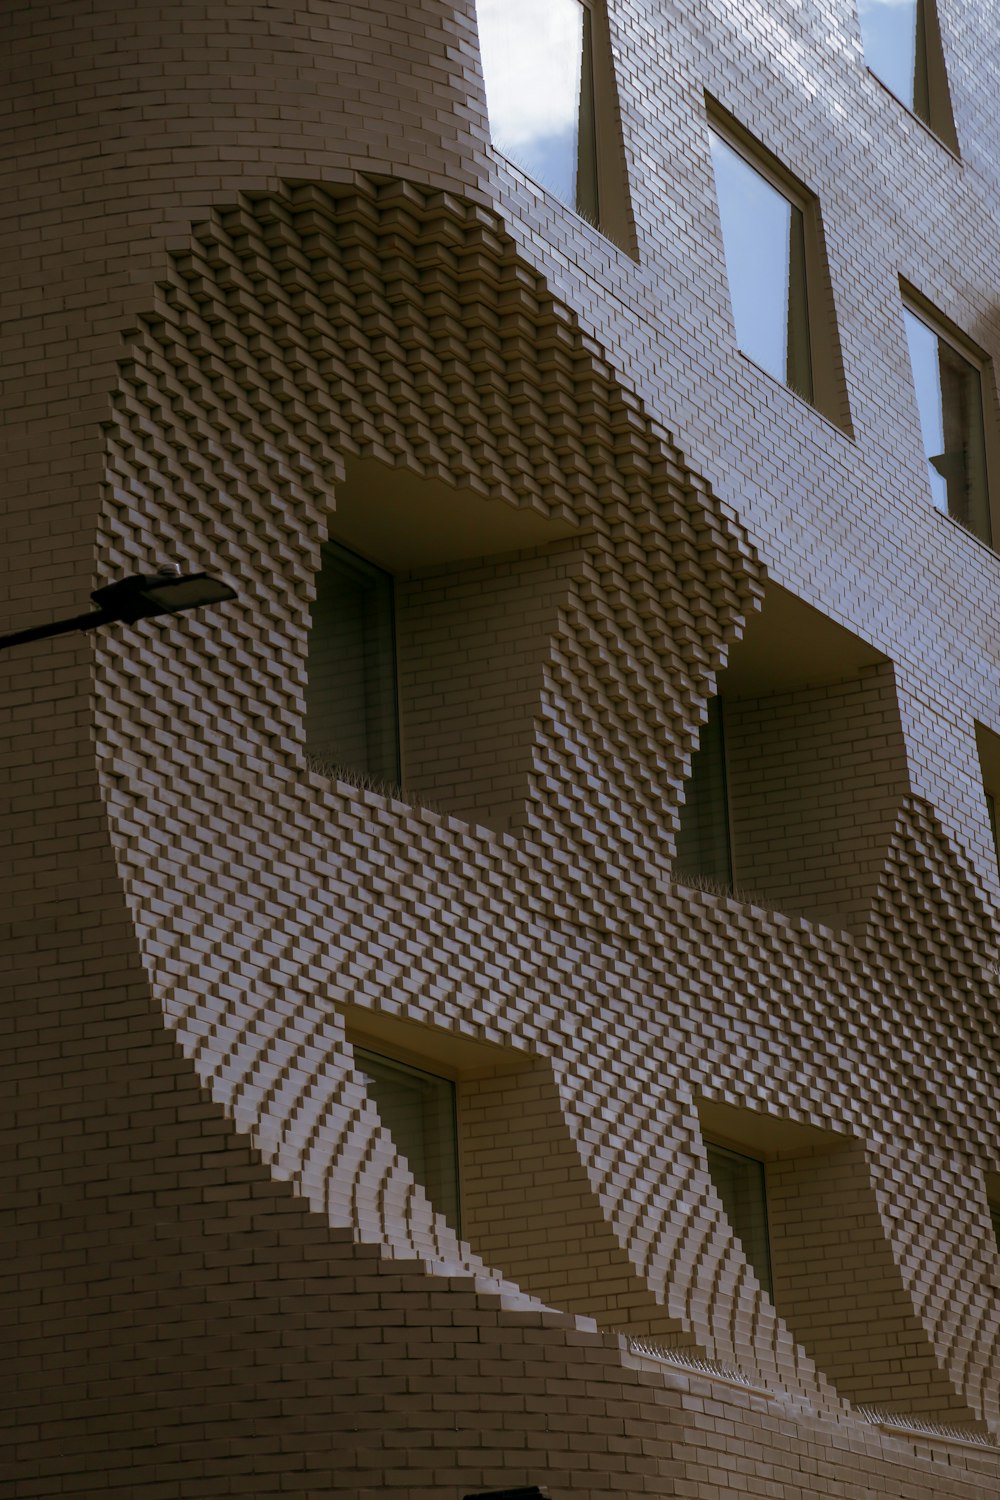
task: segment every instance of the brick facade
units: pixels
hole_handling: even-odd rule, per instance
[[[615,244],[491,148],[472,5],[178,0],[166,8],[20,0],[2,15],[8,217],[2,330],[5,629],[80,612],[91,586],[171,560],[230,579],[239,599],[202,613],[36,644],[3,654],[10,1029],[5,1052],[5,1430],[0,1497],[434,1497],[538,1483],[554,1498],[985,1500],[1000,1488],[1000,1262],[986,1194],[997,1178],[997,873],[978,747],[997,735],[998,555],[931,505],[902,321],[900,278],[992,358],[1000,357],[997,119],[986,0],[939,1],[959,159],[865,70],[853,4],[615,3],[607,12],[615,92],[601,125],[622,138]],[[848,420],[837,426],[739,354],[734,338],[706,130],[708,99],[817,197]],[[309,611],[326,538],[373,555],[396,576],[401,786],[336,774],[309,741]],[[353,1040],[455,1080],[463,1203],[461,1239],[416,1181],[354,1066]],[[676,837],[701,726],[718,691],[726,724],[734,890],[675,871]],[[707,1167],[706,1138],[765,1161],[774,1293],[751,1268]]]

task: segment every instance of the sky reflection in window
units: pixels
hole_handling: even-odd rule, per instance
[[[711,146],[731,299],[738,346],[772,375],[811,399],[805,283],[803,213],[719,135],[711,131]]]
[[[990,541],[990,522],[986,467],[981,371],[910,309],[904,307],[904,318],[932,497],[936,506],[965,524],[984,540]]]
[[[497,148],[563,201],[576,207],[578,198],[578,156],[581,110],[581,85],[584,74],[584,9],[578,0],[477,0],[477,16],[492,141]]]
[[[915,106],[915,84],[917,25],[917,0],[859,0],[859,17],[867,66],[912,111]]]

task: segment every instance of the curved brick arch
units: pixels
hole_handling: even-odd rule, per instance
[[[99,730],[106,792],[139,931],[161,974],[164,1009],[215,1095],[317,1207],[393,1253],[479,1274],[483,1267],[437,1220],[359,1089],[331,999],[398,1008],[437,1027],[460,1024],[524,1050],[571,1051],[559,1012],[595,1034],[641,1015],[650,1070],[677,1060],[671,1017],[702,1008],[713,987],[745,1008],[758,1041],[748,1052],[724,1003],[682,1062],[690,1081],[712,1070],[769,1104],[785,1067],[818,1119],[857,1117],[850,1076],[865,1060],[841,1055],[835,1018],[807,1056],[795,1042],[797,998],[805,985],[814,1022],[821,1026],[828,996],[861,1015],[874,983],[864,954],[820,931],[667,885],[655,786],[678,788],[714,673],[759,585],[744,538],[481,209],[399,184],[357,185],[341,194],[307,188],[238,205],[203,225],[160,289],[158,309],[131,340],[110,431],[104,565],[132,569],[169,544],[180,560],[239,572],[256,594],[252,616],[221,634],[216,658],[173,638],[143,632],[146,682],[136,681],[127,643],[102,642],[99,669],[110,693]],[[374,458],[542,512],[574,515],[592,534],[566,597],[536,727],[539,773],[524,840],[492,839],[437,815],[331,785],[303,766],[301,728],[308,593],[345,453]],[[713,1352],[821,1405],[831,1398],[755,1286],[702,1180],[693,1237],[672,1232],[671,1207],[694,1177],[682,1152],[675,1178],[655,1166],[668,1112],[648,1131],[616,1068],[601,1083],[657,1188],[626,1171],[601,1200],[620,1242],[675,1315]],[[605,814],[578,744],[608,734],[625,773],[605,771],[600,791],[628,797],[627,838],[613,801]],[[584,1058],[566,1087],[567,1110],[598,1087]],[[589,1147],[595,1161],[622,1157],[621,1141],[606,1130]],[[679,949],[659,931],[668,912],[687,941]],[[885,1003],[912,978],[880,975]],[[986,938],[972,940],[981,983]],[[176,687],[164,712],[158,686]],[[705,1310],[692,1294],[710,1288]]]
[[[587,805],[582,842],[546,791],[532,800],[530,837],[556,854],[551,883],[577,898],[586,887],[598,915],[627,877],[638,900],[639,849],[662,865],[663,787],[677,793],[703,706],[730,639],[759,594],[758,569],[743,536],[542,285],[483,211],[397,183],[330,193],[307,187],[235,206],[201,225],[159,289],[159,308],[131,338],[111,431],[105,555],[126,567],[152,547],[235,572],[285,649],[265,653],[241,643],[193,670],[214,699],[235,712],[234,746],[295,770],[295,798],[309,777],[302,759],[304,647],[312,579],[346,455],[376,459],[546,515],[571,514],[589,535],[564,606],[561,635],[588,664],[603,660],[598,711],[626,778],[634,859],[610,871],[587,857],[602,833]],[[247,786],[233,766],[234,801],[209,807],[204,784],[221,785],[217,750],[188,745],[176,755],[171,781],[176,805],[207,812],[230,850],[254,869],[235,923],[203,847],[191,864],[202,875],[198,899],[170,880],[172,849],[156,902],[184,931],[168,958],[175,974],[168,1010],[198,1071],[265,1150],[298,1176],[313,1202],[399,1253],[479,1267],[428,1208],[351,1073],[338,1020],[301,998],[290,1014],[252,951],[265,937],[278,966],[298,967],[298,930],[277,941],[272,902],[282,905],[293,928],[296,885],[256,853],[280,842],[280,816],[254,808],[253,836],[238,854]],[[125,826],[137,815],[135,742],[148,736],[156,707],[146,701],[142,717],[109,722],[104,763],[110,801]],[[363,922],[328,977],[363,980],[374,943]],[[410,815],[408,839],[431,839],[452,859],[439,818]],[[539,744],[564,748],[550,694],[539,715]],[[363,886],[372,874],[362,836],[345,863]],[[563,756],[556,776],[573,794],[581,769]],[[177,738],[173,712],[157,724],[160,749]],[[495,875],[510,858],[477,848],[476,858]],[[144,881],[132,871],[141,927]],[[580,700],[595,693],[562,674]],[[427,942],[413,965],[435,963]],[[626,644],[628,669],[610,670]],[[133,525],[140,496],[146,525]],[[228,976],[205,976],[235,960]],[[269,498],[282,497],[281,521]]]

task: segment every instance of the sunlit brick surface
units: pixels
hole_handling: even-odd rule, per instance
[[[997,730],[998,558],[929,505],[898,301],[901,274],[996,356],[996,124],[980,56],[992,34],[985,4],[942,19],[962,165],[863,71],[854,12],[844,5],[613,7],[610,19],[639,259],[622,253],[489,150],[472,13],[449,6],[187,4],[164,8],[24,4],[5,14],[14,219],[4,336],[9,628],[79,610],[91,584],[172,560],[228,578],[240,599],[197,615],[38,646],[3,657],[11,862],[10,1233],[3,1288],[12,1310],[2,1496],[437,1496],[534,1483],[567,1497],[986,1499],[1000,1486],[1000,1266],[985,1190],[998,1158],[996,874],[974,727]],[[703,115],[707,90],[820,197],[856,442],[748,364],[734,349]],[[328,535],[355,547],[376,492],[396,582],[403,786],[360,786],[309,756],[307,648],[320,549]],[[675,828],[705,707],[774,583],[877,649],[881,663],[727,705],[740,866],[733,896],[674,880]],[[354,1071],[351,1036],[456,1076],[465,1241],[435,1212]],[[759,1287],[707,1173],[705,1133],[767,1137],[774,1301]],[[456,545],[458,514],[478,517],[483,546]]]

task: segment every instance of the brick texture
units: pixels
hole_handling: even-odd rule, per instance
[[[872,667],[845,682],[741,700],[728,705],[725,716],[734,882],[762,895],[769,905],[853,930],[864,928],[887,852],[901,796],[907,787],[906,759],[891,669]]]
[[[201,614],[49,642],[2,655],[9,1041],[4,1050],[4,1497],[431,1496],[538,1483],[560,1496],[985,1500],[1000,1484],[1000,1265],[984,1185],[997,1170],[997,877],[975,737],[997,732],[998,557],[930,505],[899,306],[900,275],[996,357],[998,128],[987,56],[993,18],[978,0],[941,15],[961,162],[864,70],[855,12],[848,4],[616,3],[607,12],[636,254],[620,250],[491,149],[471,6],[181,0],[156,8],[51,0],[4,11],[5,246],[3,567],[8,628],[80,611],[90,585],[171,560],[227,577],[240,598]],[[707,93],[820,200],[854,438],[749,364],[735,347],[706,137]],[[425,539],[396,571],[403,765],[399,787],[356,784],[311,759],[306,714],[310,609],[325,538],[353,541],[336,494],[359,463],[386,476],[386,532]],[[877,649],[886,664],[732,706],[735,844],[754,869],[743,898],[673,880],[678,814],[705,710],[771,580]],[[465,1214],[461,1240],[417,1183],[355,1069],[347,1016],[405,1032],[410,1053],[457,1079]],[[766,1155],[775,1279],[772,1299],[748,1263],[709,1175],[699,1110],[717,1106]],[[504,546],[449,547],[455,500],[505,517]]]

